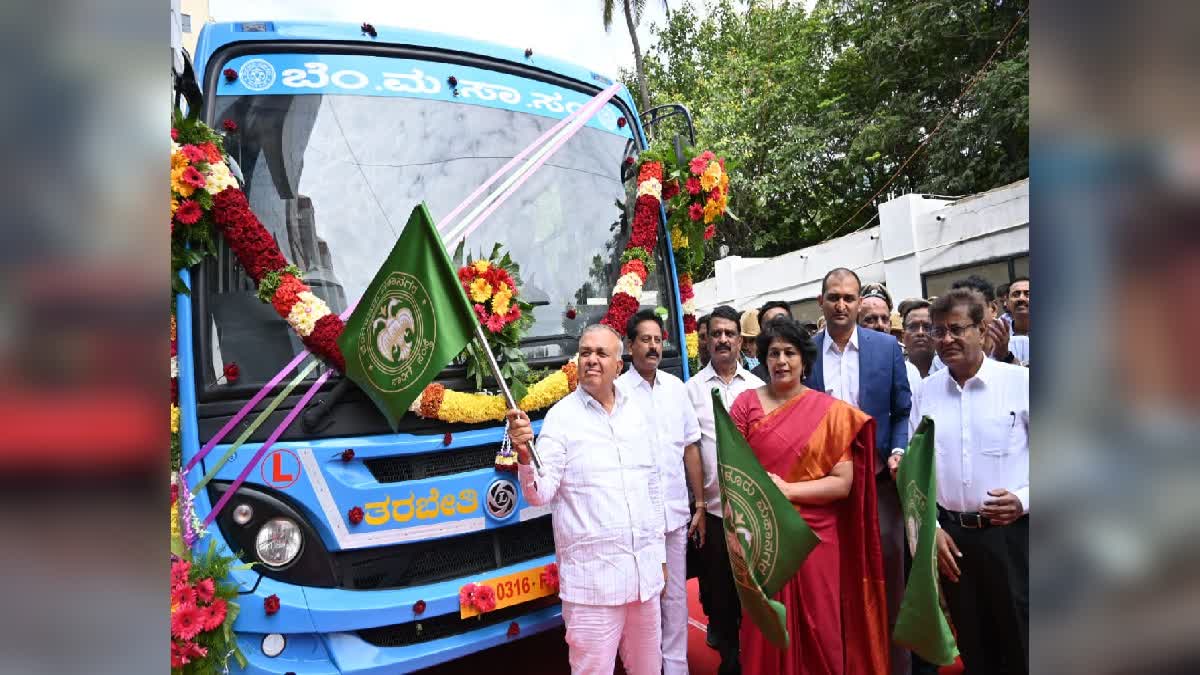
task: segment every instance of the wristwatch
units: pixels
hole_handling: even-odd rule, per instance
[[[701,500],[696,500],[693,505],[698,510],[706,508],[706,502]]]

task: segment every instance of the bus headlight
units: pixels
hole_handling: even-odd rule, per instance
[[[266,522],[258,532],[256,538],[256,551],[260,560],[268,566],[278,568],[286,565],[295,559],[301,550],[303,538],[299,526],[289,518],[275,518]]]

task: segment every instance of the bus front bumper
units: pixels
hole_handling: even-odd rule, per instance
[[[339,632],[324,634],[286,634],[287,643],[280,655],[272,658],[263,653],[262,645],[265,634],[238,633],[238,645],[247,662],[246,667],[239,671],[231,659],[231,671],[258,675],[294,673],[298,675],[379,675],[411,672],[449,661],[479,651],[558,627],[562,624],[561,605],[556,604],[522,615],[515,620],[521,630],[518,637],[508,637],[509,623],[500,623],[432,641],[400,647],[378,647],[364,640],[356,632]]]

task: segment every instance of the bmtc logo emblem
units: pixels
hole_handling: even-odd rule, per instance
[[[517,501],[516,486],[510,481],[502,479],[497,479],[488,487],[486,498],[486,508],[489,515],[496,520],[503,520],[511,516],[515,510]]]
[[[262,59],[255,58],[246,62],[239,68],[239,81],[248,89],[252,91],[262,91],[268,89],[274,84],[276,77],[276,72],[272,64]]]

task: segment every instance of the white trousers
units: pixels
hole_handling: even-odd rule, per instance
[[[686,574],[687,525],[666,534],[667,581],[665,590],[661,597],[663,675],[687,675],[688,625],[687,584]]]
[[[562,601],[562,612],[566,627],[566,641],[569,647],[569,660],[573,675],[611,675],[614,671],[618,649],[626,674],[631,675],[660,675],[662,662],[661,649],[661,622],[660,601],[657,597],[644,602],[637,602],[616,606],[585,605]]]

